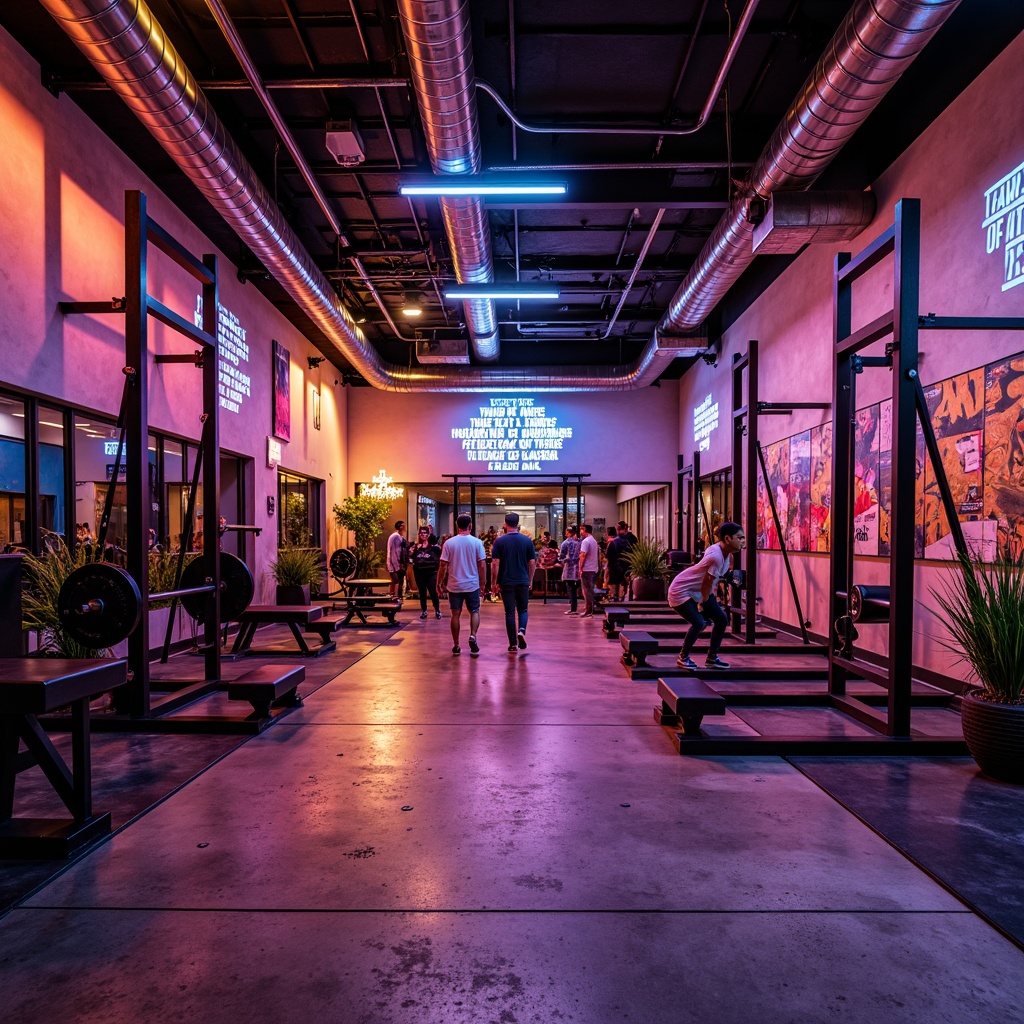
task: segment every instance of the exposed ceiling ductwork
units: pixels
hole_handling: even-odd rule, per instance
[[[419,107],[422,126],[433,171],[438,174],[479,174],[482,161],[476,102],[470,27],[467,0],[399,0],[398,9],[407,45],[410,69]],[[457,198],[444,197],[439,202],[459,284],[489,283],[493,281],[493,263],[488,215],[481,200],[475,197]],[[481,362],[494,362],[499,356],[499,330],[493,301],[476,299],[463,302],[473,355]]]
[[[960,0],[857,0],[752,172],[749,181],[715,231],[638,359],[619,366],[491,367],[406,367],[386,362],[363,335],[227,132],[148,8],[138,0],[40,0],[45,7],[159,143],[337,350],[324,354],[349,361],[374,387],[395,391],[471,391],[520,389],[536,391],[629,390],[650,385],[676,356],[700,354],[705,344],[684,334],[696,330],[752,260],[750,204],[780,190],[799,190],[809,187],[952,12]],[[465,246],[460,231],[451,232],[454,247],[470,267],[488,262],[475,248],[487,236],[472,226]],[[465,104],[446,109],[446,117],[474,122]],[[433,5],[403,0],[402,7],[414,12]],[[460,86],[454,91],[471,101],[472,92]],[[479,337],[488,337],[485,323]]]

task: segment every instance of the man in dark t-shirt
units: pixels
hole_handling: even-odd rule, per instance
[[[519,531],[519,515],[513,511],[505,515],[504,533],[492,544],[492,589],[495,594],[500,594],[504,605],[506,629],[509,641],[508,653],[515,654],[527,647],[525,634],[528,620],[528,605],[530,588],[536,564],[536,554],[533,542]]]

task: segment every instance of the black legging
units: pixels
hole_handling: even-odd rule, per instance
[[[435,612],[439,611],[440,607],[436,586],[438,569],[420,569],[415,566],[413,570],[422,613],[427,610],[427,598],[428,592]]]
[[[707,620],[711,620],[713,626],[707,658],[711,660],[717,657],[728,623],[728,619],[725,612],[718,603],[714,594],[702,602],[703,615],[694,599],[689,599],[682,605],[672,609],[690,623],[690,628],[685,638],[681,653],[682,658],[688,657],[697,640],[707,625]]]

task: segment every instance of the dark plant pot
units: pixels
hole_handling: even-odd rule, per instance
[[[662,579],[644,578],[635,578],[632,583],[632,595],[634,600],[643,601],[664,601],[666,596],[665,589],[665,583]]]
[[[1004,782],[1024,783],[1024,705],[999,703],[981,699],[973,693],[963,695],[962,708],[962,728],[969,751],[983,773]]]
[[[293,606],[310,604],[310,587],[307,585],[282,585],[278,584],[276,592],[276,603],[279,605],[289,605]]]

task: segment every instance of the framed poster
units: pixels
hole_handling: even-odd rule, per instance
[[[273,435],[284,441],[290,441],[290,353],[278,341],[272,341],[273,363]]]

